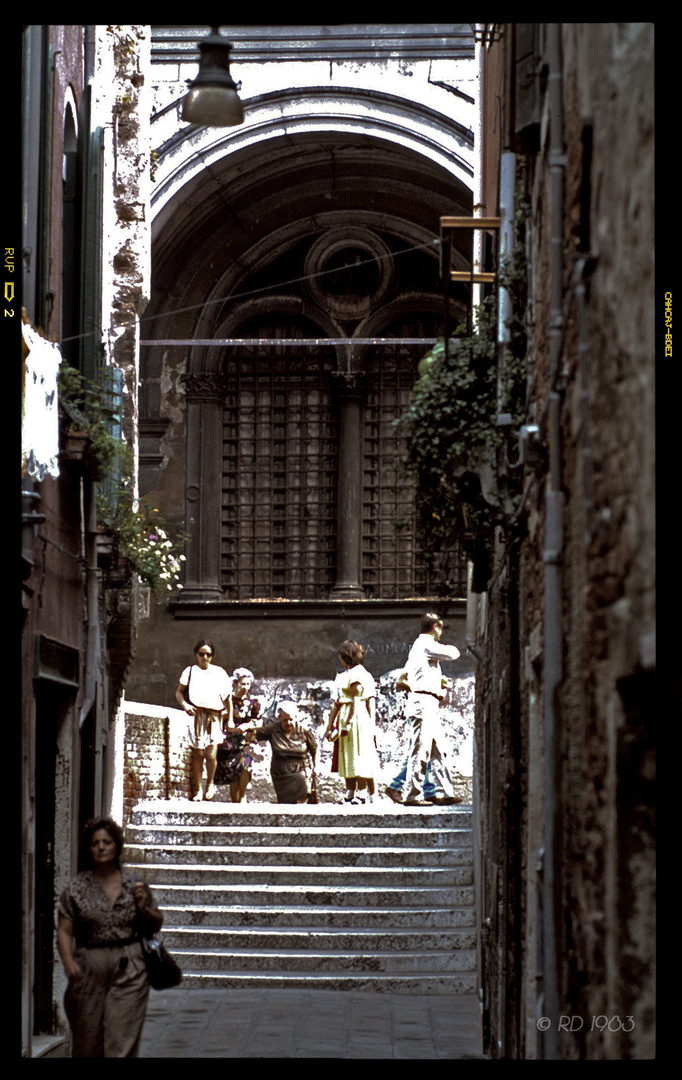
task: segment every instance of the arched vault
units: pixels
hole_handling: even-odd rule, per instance
[[[396,471],[399,452],[392,424],[409,396],[425,341],[466,316],[466,294],[455,286],[446,311],[440,275],[440,216],[472,214],[473,133],[458,114],[377,89],[336,86],[281,89],[245,99],[246,123],[235,129],[172,128],[169,107],[153,118],[152,132],[158,134],[153,210],[152,294],[143,325],[141,409],[141,489],[167,491],[168,504],[184,502],[184,522],[191,536],[181,607],[244,598],[400,597],[427,594],[436,584],[420,577],[425,565],[410,534],[411,493]],[[263,512],[276,515],[280,497],[287,543],[284,577],[279,578],[279,523],[264,524]],[[462,270],[471,266],[470,237],[463,235],[453,261]],[[265,446],[276,447],[279,429],[286,430],[286,457],[263,457]],[[393,537],[399,521],[406,562],[395,561]],[[238,530],[230,514],[239,505]],[[405,338],[418,342],[406,351]]]

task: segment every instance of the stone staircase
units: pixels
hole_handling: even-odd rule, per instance
[[[367,990],[428,994],[475,991],[476,945],[471,807],[405,808],[382,802],[366,808],[328,804],[292,806],[218,803],[193,804],[179,800],[139,803],[126,830],[125,865],[138,871],[151,887],[165,917],[164,940],[182,967],[186,987],[288,987]]]

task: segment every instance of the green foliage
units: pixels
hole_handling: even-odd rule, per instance
[[[87,380],[75,369],[63,361],[59,375],[59,392],[60,406],[66,430],[86,432],[91,440],[90,453],[97,481],[97,517],[99,527],[114,534],[116,555],[127,558],[140,579],[157,592],[167,592],[181,587],[178,583],[185,557],[180,551],[187,538],[183,533],[172,541],[168,527],[157,510],[147,504],[135,502],[133,495],[134,460],[130,446],[113,433],[121,421],[121,404],[112,382],[106,375],[99,381]]]
[[[109,377],[105,376],[100,381],[87,379],[64,360],[60,366],[58,381],[59,402],[65,429],[72,432],[78,431],[87,433],[91,442],[91,455],[97,479],[104,479],[114,473],[121,458],[122,446],[121,440],[113,434],[114,427],[120,424],[120,402]]]
[[[140,579],[147,584],[156,592],[169,592],[183,587],[178,583],[185,557],[180,550],[187,538],[183,533],[173,541],[169,534],[169,529],[158,510],[145,503],[135,504],[125,484],[119,484],[110,496],[101,495],[98,499],[98,520],[101,527],[114,533],[118,555],[127,558]]]
[[[497,396],[497,375],[492,304],[487,301],[478,314],[478,332],[471,337],[458,336],[448,340],[447,355],[443,338],[419,363],[419,378],[414,387],[410,403],[397,421],[408,447],[404,465],[413,476],[416,494],[417,526],[423,546],[431,550],[446,551],[462,543],[466,534],[481,521],[482,506],[474,511],[477,495],[472,479],[480,462],[495,454],[499,437],[495,419]]]
[[[510,437],[514,439],[525,414],[525,363],[526,341],[522,318],[525,307],[525,272],[521,248],[519,244],[500,274],[499,283],[511,293],[514,316],[509,322],[510,342],[501,357],[497,355],[497,298],[491,294],[476,311],[475,331],[470,337],[459,334],[448,340],[447,352],[442,338],[422,360],[410,403],[396,423],[408,446],[403,465],[413,477],[416,495],[417,527],[421,544],[430,551],[446,551],[460,546],[472,556],[490,547],[494,525],[506,527],[520,498],[520,475],[509,467]],[[511,415],[511,427],[498,424],[500,408]]]

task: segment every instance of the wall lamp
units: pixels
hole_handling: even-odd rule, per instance
[[[199,42],[200,58],[198,75],[191,83],[183,104],[182,117],[183,121],[199,125],[223,127],[240,125],[244,120],[244,109],[237,92],[239,88],[230,75],[229,66],[229,55],[232,48],[231,43],[221,36],[217,26],[211,28],[211,33]]]

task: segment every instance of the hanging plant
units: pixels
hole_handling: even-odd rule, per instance
[[[403,463],[414,479],[418,535],[424,548],[441,552],[460,547],[473,558],[485,564],[492,544],[493,529],[497,524],[505,527],[514,517],[520,500],[520,476],[509,465],[509,429],[498,424],[500,397],[511,414],[511,430],[516,431],[522,422],[525,400],[525,338],[516,323],[499,372],[496,327],[496,296],[490,295],[477,310],[473,335],[458,334],[446,342],[441,338],[419,364],[419,377],[409,404],[397,422],[409,448]],[[523,275],[514,270],[515,261],[499,279],[518,301]]]
[[[88,468],[95,480],[103,480],[114,473],[120,453],[121,442],[113,433],[114,426],[120,424],[120,403],[106,374],[99,380],[88,379],[64,360],[59,367],[58,388],[64,454],[68,459],[82,461]]]
[[[111,497],[101,496],[98,500],[98,520],[101,528],[113,534],[116,559],[126,559],[142,581],[150,586],[154,592],[162,595],[182,588],[180,581],[185,556],[181,550],[187,539],[184,533],[171,538],[170,530],[158,510],[145,503],[140,503],[135,508],[125,485],[119,485]]]

